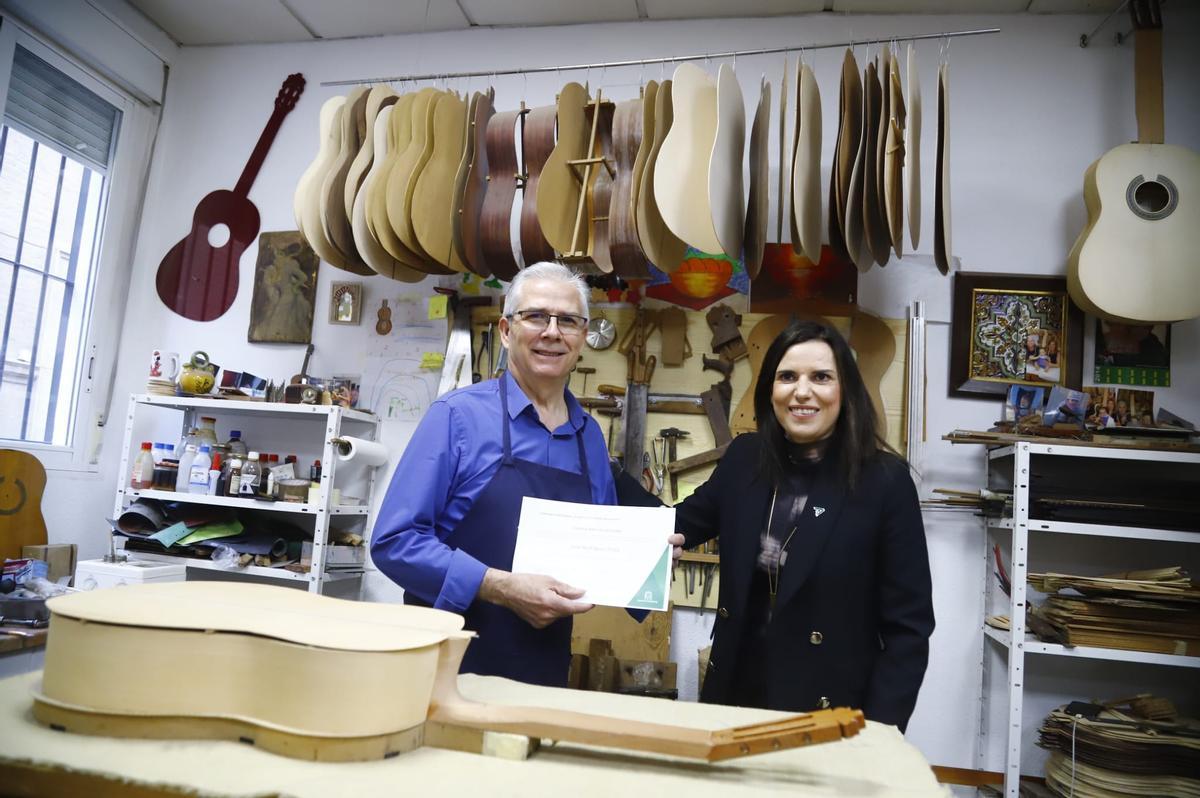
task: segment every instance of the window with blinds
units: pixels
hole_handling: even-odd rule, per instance
[[[34,53],[18,44],[15,48],[0,137],[0,310],[0,408],[0,438],[59,446],[72,446],[74,411],[83,379],[83,345],[90,313],[109,167],[116,144],[121,111]]]

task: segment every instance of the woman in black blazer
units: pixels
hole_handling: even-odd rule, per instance
[[[840,705],[861,708],[869,719],[905,727],[914,707],[928,660],[928,639],[934,627],[928,557],[917,495],[906,464],[876,433],[876,414],[847,343],[832,327],[809,320],[791,324],[767,349],[754,391],[758,432],[735,438],[711,478],[678,506],[675,542],[690,548],[716,537],[720,542],[721,576],[713,646],[700,700],[800,712]]]

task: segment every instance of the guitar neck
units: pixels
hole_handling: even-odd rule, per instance
[[[253,184],[278,131],[284,119],[291,109],[285,108],[276,108],[263,130],[257,143],[234,189],[235,194],[245,198]]]
[[[1162,71],[1162,28],[1140,28],[1135,31],[1135,104],[1139,144],[1160,144],[1164,142],[1163,78]]]

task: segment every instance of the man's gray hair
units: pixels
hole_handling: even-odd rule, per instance
[[[564,265],[556,262],[542,261],[522,269],[512,281],[506,295],[503,310],[504,316],[510,316],[517,311],[523,309],[517,302],[526,281],[538,279],[556,281],[572,285],[578,292],[583,315],[588,316],[589,299],[590,291],[584,279]]]

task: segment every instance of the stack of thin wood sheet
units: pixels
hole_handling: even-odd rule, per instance
[[[1056,709],[1048,715],[1039,731],[1038,745],[1051,751],[1045,767],[1046,785],[1058,795],[1082,798],[1106,798],[1120,796],[1170,796],[1180,798],[1200,798],[1200,725],[1195,720],[1170,717],[1164,719],[1151,712],[1150,719],[1137,711],[1139,701],[1148,697],[1130,700],[1132,707],[1075,703]]]
[[[1200,587],[1180,566],[1155,570],[1127,572],[1099,577],[1090,577],[1048,573],[1029,574],[1028,581],[1034,588],[1049,595],[1041,605],[1030,609],[1029,626],[1041,639],[1073,646],[1092,646],[1166,654],[1200,656]]]

